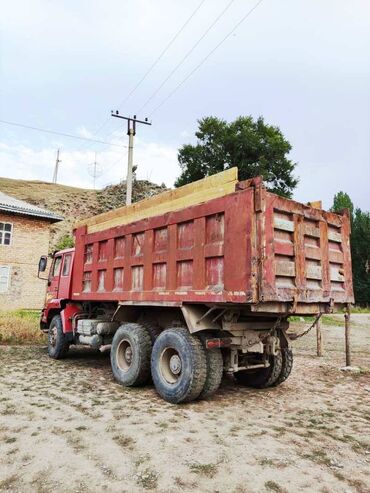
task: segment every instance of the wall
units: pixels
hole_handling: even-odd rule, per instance
[[[0,245],[0,265],[5,265],[10,266],[10,279],[7,293],[0,293],[0,310],[11,310],[20,308],[35,309],[41,309],[44,302],[46,286],[46,282],[37,278],[38,261],[41,255],[47,255],[49,242],[49,222],[35,218],[29,218],[14,214],[5,214],[0,212],[0,222],[7,222],[13,224],[13,230],[11,246]]]

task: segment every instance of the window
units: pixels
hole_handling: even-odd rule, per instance
[[[11,244],[12,230],[13,227],[11,223],[8,223],[0,222],[0,245],[9,245]]]
[[[61,264],[62,258],[63,257],[59,256],[55,258],[52,273],[52,277],[54,277],[59,276]]]
[[[8,291],[9,286],[10,268],[9,266],[0,266],[0,293],[4,293]]]
[[[62,276],[68,276],[70,272],[71,263],[72,255],[70,254],[66,254],[64,257],[64,261],[62,273]]]

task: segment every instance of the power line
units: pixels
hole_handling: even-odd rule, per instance
[[[117,106],[119,108],[125,104],[128,100],[140,86],[156,66],[166,53],[186,27],[205,2],[207,0],[202,0],[180,28],[165,47],[160,54],[151,65],[142,77],[137,83],[134,87],[127,95]],[[111,120],[108,117],[104,122],[93,134],[94,136],[101,131],[107,124]]]
[[[205,63],[208,59],[238,28],[252,13],[262,2],[264,0],[259,0],[241,19],[215,47],[203,58],[199,64],[195,66],[193,70],[169,93],[167,97],[163,99],[161,103],[155,107],[149,116],[151,116],[168,101],[186,81]]]
[[[141,112],[146,105],[157,95],[160,90],[188,58],[196,48],[207,35],[231,6],[235,0],[230,0],[226,6],[217,17],[213,21],[202,35],[173,69],[157,88],[149,97],[145,102],[140,108],[137,112]]]
[[[138,88],[151,72],[162,58],[175,41],[198,11],[205,2],[207,0],[202,0],[200,3],[173,37],[147,71],[144,75],[139,81],[136,85],[126,97],[118,106],[119,107],[126,103],[131,96]]]
[[[27,125],[16,122],[13,122],[4,120],[0,120],[0,123],[29,129],[46,133],[62,136],[70,138],[92,142],[121,148],[125,148],[128,146],[117,144],[111,143],[100,140],[86,138],[70,134],[37,127]]]

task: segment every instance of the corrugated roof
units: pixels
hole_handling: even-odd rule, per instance
[[[10,196],[0,191],[0,211],[29,216],[32,216],[46,219],[52,222],[62,221],[64,218],[52,212],[38,207],[34,205]]]

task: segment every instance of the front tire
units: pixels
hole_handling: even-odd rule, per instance
[[[242,370],[234,374],[236,380],[240,385],[247,386],[260,389],[269,387],[273,386],[278,379],[281,373],[282,369],[282,354],[280,350],[279,350],[276,355],[270,355],[269,358],[270,366],[266,368],[261,368],[254,370]]]
[[[182,327],[166,329],[159,335],[154,344],[152,352],[151,363],[152,378],[158,394],[166,401],[172,403],[179,403],[192,401],[199,397],[205,385],[207,372],[205,351],[199,338],[190,334],[186,328]]]
[[[62,321],[60,315],[55,315],[52,319],[49,326],[48,333],[48,354],[50,358],[57,359],[64,359],[68,352],[70,345],[63,331]]]
[[[115,379],[123,386],[137,386],[145,384],[150,379],[150,357],[152,345],[150,336],[147,330],[141,325],[134,323],[128,323],[122,325],[116,332],[113,338],[110,355],[112,371]]]

